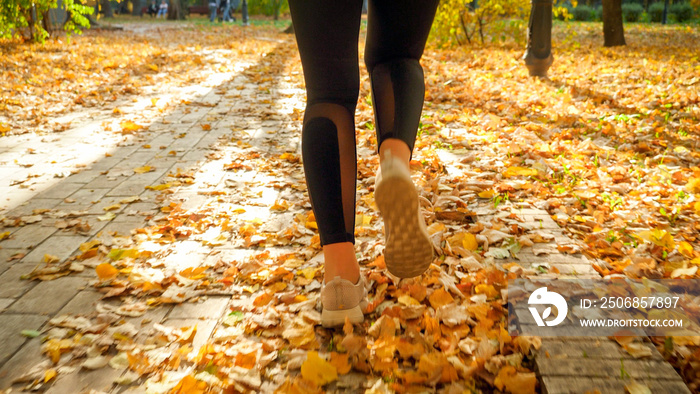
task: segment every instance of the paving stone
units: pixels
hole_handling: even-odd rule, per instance
[[[157,172],[153,172],[144,174],[135,175],[120,184],[109,192],[108,191],[107,196],[120,196],[125,197],[139,195],[146,187],[151,185],[154,183],[163,175],[164,171]]]
[[[79,292],[88,285],[84,278],[76,277],[63,277],[51,281],[41,282],[31,289],[12,305],[8,310],[14,312],[22,313],[45,314],[54,314],[64,306]]]
[[[28,249],[37,245],[56,232],[55,228],[44,227],[39,222],[34,224],[26,225],[12,233],[11,237],[0,242],[0,247],[4,248],[21,249]]]
[[[95,169],[88,170],[83,170],[77,173],[73,174],[67,178],[68,181],[74,183],[88,183],[96,179],[101,176],[103,171]]]
[[[20,279],[21,276],[28,274],[34,269],[35,265],[23,264],[14,264],[0,276],[0,297],[5,298],[18,298],[31,288],[35,286],[38,282]]]
[[[137,147],[133,146],[127,147],[121,146],[117,151],[122,153],[117,156],[114,156],[114,152],[112,157],[106,157],[95,162],[90,166],[90,170],[104,171],[108,170],[116,166],[120,162],[122,161],[125,156],[132,152],[136,151]],[[126,149],[127,151],[122,151]]]
[[[108,212],[103,208],[109,207],[115,205],[119,205],[119,208],[108,211],[117,214],[123,211],[126,205],[119,202],[125,198],[122,196],[119,197],[105,197],[96,202],[86,211],[90,214],[99,215],[101,216],[104,215]]]
[[[211,336],[217,324],[217,320],[187,319],[173,319],[167,318],[163,324],[168,327],[173,327],[177,328],[197,326],[197,330],[192,345],[195,352],[202,346],[206,344]]]
[[[7,212],[5,216],[12,217],[32,215],[32,211],[36,209],[51,209],[55,208],[55,207],[64,200],[54,198],[50,199],[42,198],[38,198],[34,197],[25,203],[16,207],[11,210]]]
[[[69,302],[58,311],[56,315],[58,316],[66,314],[77,315],[89,315],[95,312],[95,307],[100,301],[103,295],[102,293],[90,289],[86,289],[77,293]]]
[[[135,168],[143,166],[148,162],[154,158],[159,153],[154,150],[148,151],[137,151],[129,155],[122,160],[119,164],[119,166],[126,166],[129,168]]]
[[[80,183],[75,183],[63,181],[50,188],[46,191],[39,194],[36,198],[51,199],[57,198],[60,199],[64,199],[71,195],[84,186],[84,184]]]
[[[190,303],[191,302],[175,305],[168,317],[168,319],[176,319],[197,318],[212,319],[216,320],[222,317],[226,310],[231,298],[227,296],[223,297],[216,296],[216,297],[213,296],[202,302]]]
[[[112,177],[104,176],[100,176],[85,185],[84,188],[91,189],[98,189],[105,188],[112,189],[116,187],[128,178],[122,176]]]
[[[11,304],[16,300],[12,298],[0,298],[0,312],[3,311]]]
[[[82,188],[71,195],[67,198],[75,201],[70,203],[63,201],[55,207],[55,209],[69,212],[74,211],[87,210],[97,201],[103,198],[111,189],[106,188],[98,189]]]
[[[141,220],[137,221],[128,220],[130,221],[112,221],[102,228],[101,232],[112,233],[116,233],[125,236],[129,236],[134,229],[143,228],[145,223]]]
[[[570,275],[591,275],[597,272],[592,268],[591,264],[555,264],[557,263],[553,264],[552,263],[552,267],[557,269],[561,274]]]
[[[46,359],[41,353],[41,343],[40,338],[27,339],[18,335],[19,338],[12,337],[13,341],[23,345],[15,351],[11,358],[5,362],[0,369],[0,390],[6,389],[12,386],[12,381],[21,376]],[[15,386],[16,390],[11,392],[20,392],[19,389],[24,385],[18,384]],[[28,328],[21,326],[20,331]],[[21,318],[24,315],[15,315]],[[0,342],[0,348],[4,345]],[[6,360],[2,359],[0,364]],[[38,323],[37,327],[42,325]],[[0,325],[3,323],[0,320]]]
[[[27,338],[21,335],[21,330],[39,330],[43,324],[47,321],[47,317],[31,314],[12,314],[5,312],[0,315],[0,363],[4,363],[9,358],[23,345]],[[39,342],[39,338],[34,338],[33,341]]]
[[[550,394],[578,394],[599,392],[605,394],[620,393],[618,394],[626,393],[625,385],[631,383],[630,379],[624,380],[612,377],[608,378],[596,378],[571,376],[561,377],[551,377],[547,376],[542,379],[544,387],[543,393]],[[658,394],[681,394],[690,393],[690,391],[682,381],[652,380],[643,380],[636,380],[649,388],[651,393]],[[616,372],[611,371],[611,375]],[[619,368],[617,372],[619,375]]]
[[[623,361],[617,360],[593,359],[554,359],[543,357],[538,357],[536,363],[539,371],[542,376],[565,376],[594,377],[605,378],[615,376],[620,376],[622,367],[631,378],[640,379],[659,379],[672,380],[676,378],[677,374],[671,365],[664,361],[636,359]]]
[[[116,370],[108,366],[103,368],[95,370],[88,370],[80,369],[68,374],[59,374],[55,382],[53,382],[45,392],[47,394],[59,394],[76,393],[93,392],[90,390],[95,390],[98,392],[107,392],[111,390],[114,385],[113,380],[119,377],[124,372],[121,370]]]
[[[1,273],[8,269],[12,265],[17,262],[15,260],[9,261],[11,257],[19,253],[23,253],[26,251],[22,249],[10,249],[0,248],[0,273]]]
[[[141,216],[140,213],[147,213],[151,215],[154,215],[159,212],[160,206],[159,204],[152,202],[145,201],[141,202],[132,203],[128,205],[124,208],[124,214],[118,216],[115,220],[122,220],[119,218],[130,217],[129,213],[134,212],[138,214],[134,216]]]
[[[567,338],[554,338],[544,339],[541,347],[539,351],[547,357],[553,360],[565,358],[570,359],[584,358],[595,359],[605,359],[620,360],[621,358],[628,359],[633,359],[635,358],[616,343],[606,338],[595,338],[584,338],[578,341],[572,341]],[[643,346],[652,350],[652,359],[661,360],[662,357],[651,343],[644,343]]]
[[[35,248],[22,259],[22,263],[34,264],[38,264],[42,263],[45,255],[51,255],[57,257],[61,262],[69,257],[79,248],[80,244],[87,242],[89,238],[88,236],[75,235],[64,235],[54,234]]]

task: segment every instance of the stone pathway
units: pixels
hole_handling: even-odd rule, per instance
[[[102,295],[93,288],[94,270],[43,282],[19,280],[50,255],[63,260],[75,254],[82,243],[111,232],[128,235],[131,230],[157,222],[164,202],[159,191],[145,189],[172,179],[167,175],[195,170],[195,184],[172,188],[166,200],[180,202],[187,208],[217,204],[217,197],[201,192],[230,189],[247,205],[242,220],[259,218],[273,231],[290,218],[279,215],[272,217],[267,207],[279,198],[297,192],[273,183],[280,180],[249,170],[226,176],[220,168],[242,151],[232,140],[253,146],[263,155],[298,151],[298,121],[304,93],[279,76],[262,112],[249,110],[253,106],[260,108],[260,88],[242,72],[253,64],[237,64],[233,73],[213,74],[207,85],[184,87],[172,97],[187,97],[191,104],[179,106],[169,113],[148,112],[149,96],[121,109],[126,113],[143,113],[154,118],[147,131],[133,137],[106,133],[101,129],[108,116],[75,117],[73,128],[59,135],[4,138],[0,154],[0,189],[5,218],[19,218],[28,225],[3,228],[0,233],[11,232],[0,244],[0,390],[11,386],[13,381],[39,364],[49,362],[40,352],[39,338],[29,339],[20,335],[21,330],[43,330],[52,317],[70,313],[85,314],[93,312]],[[546,338],[535,362],[543,393],[579,393],[596,389],[603,393],[622,393],[628,380],[620,378],[621,365],[631,377],[646,384],[655,393],[678,393],[689,392],[676,372],[654,349],[652,358],[634,359],[608,338],[584,338],[576,340]],[[577,246],[537,203],[525,205],[509,205],[477,211],[479,221],[487,221],[496,216],[554,234],[552,240],[519,251],[517,263],[530,270],[542,265],[560,272],[538,276],[593,278],[598,276],[588,259],[580,253],[564,254],[557,251],[556,245]],[[141,330],[148,330],[156,323],[177,327],[198,325],[193,347],[202,346],[214,333],[232,301],[231,295],[211,295],[196,303],[160,306],[139,317],[125,319]],[[48,386],[47,393],[108,392],[145,393],[143,388],[124,389],[111,384],[122,372],[108,367],[92,371],[65,369],[54,383]],[[181,269],[220,254],[243,255],[250,251],[243,245],[227,245],[204,249],[199,242],[183,242],[163,262]],[[62,231],[55,226],[71,217],[90,224],[90,228],[77,232]],[[120,204],[111,220],[105,220],[105,207]],[[154,171],[135,173],[133,168],[151,166]],[[119,203],[136,195],[139,202]],[[252,186],[250,190],[237,189],[243,182]],[[208,157],[214,144],[218,146],[215,154]],[[284,174],[294,179],[294,172]]]

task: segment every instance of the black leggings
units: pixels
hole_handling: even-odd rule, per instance
[[[322,245],[344,242],[354,242],[356,175],[356,149],[354,115],[359,93],[358,39],[361,19],[362,0],[288,0],[303,68],[307,94],[307,103],[302,132],[302,154],[307,186],[318,226]],[[423,71],[419,61],[422,55],[439,0],[369,0],[368,21],[365,61],[370,77],[378,145],[388,138],[395,138],[404,141],[412,152],[420,119],[425,91]]]

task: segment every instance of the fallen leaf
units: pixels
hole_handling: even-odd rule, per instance
[[[307,358],[301,367],[301,374],[303,378],[319,386],[322,386],[338,379],[338,374],[336,368],[330,363],[319,357],[318,353],[314,351],[307,352]]]

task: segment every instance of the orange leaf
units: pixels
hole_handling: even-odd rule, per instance
[[[257,350],[246,354],[242,353],[236,354],[234,364],[236,366],[247,369],[251,369],[256,366],[257,358]]]
[[[119,271],[109,263],[102,263],[95,268],[97,274],[100,280],[105,281],[105,280],[114,279],[118,275]]]
[[[187,375],[171,390],[169,394],[204,394],[208,385],[204,382],[198,380],[191,375]]]
[[[258,306],[257,307],[266,305],[272,300],[273,296],[273,294],[266,292],[264,292],[264,293],[258,296],[253,302],[254,306]]]
[[[449,293],[442,288],[435,291],[430,295],[429,299],[430,305],[435,309],[441,308],[440,307],[451,303],[455,300]]]
[[[493,382],[501,391],[505,388],[508,392],[521,394],[535,393],[536,378],[535,373],[525,373],[519,372],[512,366],[509,365],[502,368]]]
[[[339,374],[343,375],[350,371],[351,367],[349,360],[349,354],[343,353],[332,352],[331,357],[330,364],[334,366]]]

